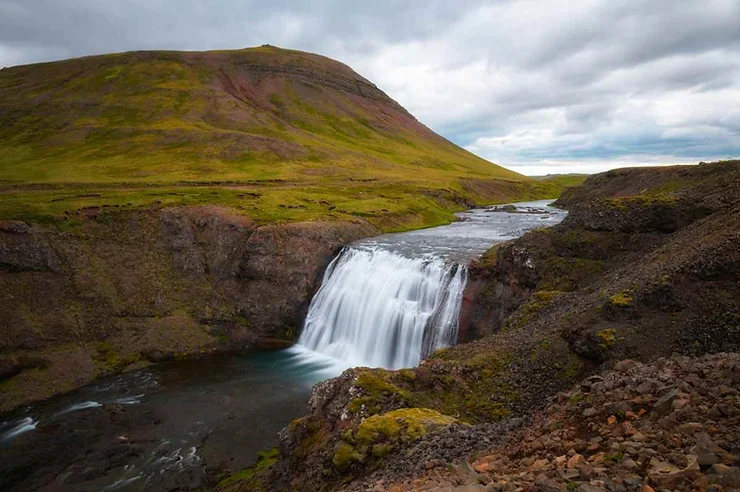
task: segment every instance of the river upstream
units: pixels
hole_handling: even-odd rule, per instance
[[[276,446],[278,430],[306,412],[312,385],[354,366],[397,368],[415,366],[432,351],[456,343],[460,305],[467,275],[467,264],[497,243],[518,237],[531,228],[556,225],[566,213],[547,206],[549,201],[517,203],[515,213],[483,208],[459,214],[461,220],[446,226],[381,236],[361,241],[345,248],[328,268],[319,291],[313,299],[300,340],[292,349],[175,362],[103,379],[85,387],[0,417],[0,490],[123,491],[189,489],[198,487],[226,470],[237,470],[251,465],[259,451]]]

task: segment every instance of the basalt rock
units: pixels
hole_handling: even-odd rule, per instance
[[[4,222],[0,231],[0,350],[12,357],[42,357],[46,362],[42,371],[15,371],[13,384],[0,403],[0,410],[81,385],[98,375],[176,357],[245,348],[265,339],[288,342],[297,338],[301,321],[326,265],[345,243],[377,233],[365,222],[313,222],[259,227],[248,218],[226,208],[207,206],[152,209],[130,212],[105,210],[83,211],[70,218],[80,225],[61,231],[51,227]]]
[[[526,426],[509,432],[501,445],[482,446],[477,456],[437,473],[421,472],[409,479],[394,471],[384,474],[381,490],[429,490],[435,487],[450,487],[442,490],[464,490],[452,488],[464,484],[487,483],[492,490],[688,490],[735,489],[739,483],[737,442],[740,430],[737,409],[719,419],[705,411],[735,399],[739,393],[734,375],[740,362],[739,354],[717,354],[700,358],[678,357],[662,359],[650,364],[633,363],[629,370],[602,372],[605,385],[584,390],[582,386],[557,395],[547,410],[535,415]],[[661,389],[666,383],[684,393],[691,403],[680,408],[660,406]],[[614,413],[609,410],[629,401],[634,410]],[[636,389],[649,383],[654,390],[646,395]],[[711,428],[712,435],[698,429]],[[725,386],[724,392],[710,391]],[[598,412],[585,412],[590,408],[598,408]]]

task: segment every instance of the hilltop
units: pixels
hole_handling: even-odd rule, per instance
[[[472,204],[556,196],[563,185],[553,182],[537,182],[484,160],[435,134],[373,84],[342,63],[318,55],[268,46],[231,51],[193,52],[151,51],[107,55],[2,69],[0,73],[0,187],[0,218],[50,219],[84,207],[213,204],[227,205],[261,223],[363,217],[387,230],[433,225],[451,220],[451,212]]]

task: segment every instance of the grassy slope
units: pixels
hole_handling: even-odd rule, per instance
[[[579,186],[590,176],[586,174],[550,174],[542,176],[531,176],[531,178],[537,181],[544,182],[556,183],[560,186],[565,187],[574,187]]]
[[[219,203],[232,206],[264,223],[361,215],[387,229],[430,225],[449,220],[451,212],[468,203],[556,196],[562,185],[552,182],[539,183],[478,158],[433,133],[382,92],[343,64],[317,55],[262,46],[246,50],[196,53],[170,52],[137,52],[93,57],[0,70],[0,218],[49,219],[83,207],[107,205],[134,207],[160,202],[167,204]]]

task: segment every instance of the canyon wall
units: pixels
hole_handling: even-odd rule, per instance
[[[81,211],[68,219],[69,226],[60,229],[14,221],[0,222],[0,373],[0,411],[83,384],[99,375],[137,367],[151,362],[260,345],[282,345],[296,339],[305,312],[326,265],[344,244],[378,232],[365,222],[309,222],[259,227],[248,218],[218,206],[166,208],[117,213],[114,209],[98,208]]]

